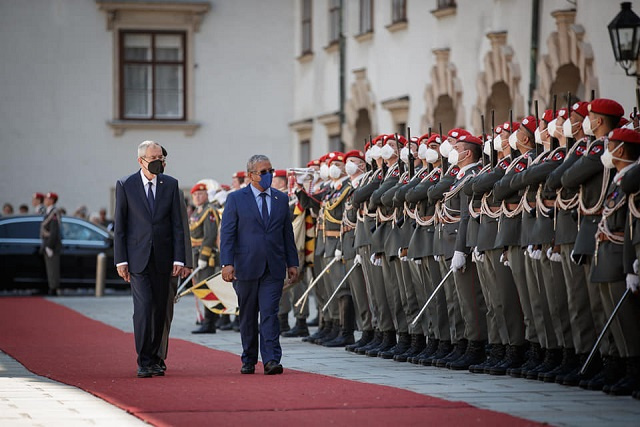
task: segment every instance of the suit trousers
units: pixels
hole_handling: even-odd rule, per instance
[[[135,344],[138,357],[138,367],[149,367],[158,362],[167,316],[167,304],[169,293],[171,275],[170,271],[161,271],[156,264],[154,254],[152,249],[147,266],[141,273],[131,273],[131,286],[134,308],[133,319]]]
[[[258,280],[242,281],[234,281],[233,286],[238,298],[239,310],[239,322],[243,352],[241,358],[242,362],[255,365],[258,360],[258,344],[263,363],[274,360],[279,363],[282,355],[279,339],[280,330],[279,326],[278,313],[279,302],[282,294],[283,279],[274,279],[267,267],[262,276]],[[261,321],[258,328],[258,315]]]
[[[157,356],[162,360],[167,360],[170,329],[172,320],[174,312],[175,297],[178,286],[178,278],[172,276],[170,280],[170,284],[167,301],[166,308],[166,312],[165,325],[163,331],[161,342]]]
[[[490,292],[500,333],[502,343],[514,346],[519,346],[525,344],[525,329],[523,312],[511,269],[499,261],[502,254],[502,249],[493,249],[485,252],[485,263],[488,270],[487,273],[488,277],[493,279],[489,280]]]
[[[50,258],[45,251],[44,256],[45,264],[47,275],[48,285],[50,290],[56,290],[60,288],[60,265],[61,257],[60,253],[54,253]]]
[[[570,254],[573,248],[573,244],[563,244],[560,248],[562,260],[562,267],[566,289],[569,318],[571,325],[573,343],[576,353],[581,354],[590,352],[596,340],[596,332],[593,315],[591,309],[589,294],[584,269],[580,266],[572,262]]]
[[[640,336],[638,333],[638,325],[640,325],[640,297],[634,294],[630,294],[621,306],[610,327],[619,356],[624,358],[635,357],[640,357]],[[600,283],[596,285],[600,290],[604,307],[605,317],[608,319],[624,293],[626,289],[626,284],[623,280],[622,282]]]
[[[553,262],[547,257],[547,251],[551,246],[549,243],[542,245],[542,257],[539,261],[542,271],[542,277],[545,284],[545,288],[549,310],[554,331],[559,346],[574,349],[568,304],[568,298],[564,281],[564,277],[561,263]]]
[[[355,307],[356,315],[356,321],[361,331],[369,331],[373,330],[372,317],[367,292],[365,279],[363,275],[363,265],[357,265],[348,278],[346,286],[350,289]],[[353,267],[354,259],[346,260],[346,267],[347,271]]]
[[[465,330],[464,320],[462,316],[461,310],[454,278],[452,273],[448,278],[443,286],[444,288],[447,310],[447,315],[449,319],[449,329],[452,343],[456,343],[461,339],[466,338],[464,334]],[[439,264],[441,277],[444,278],[450,269],[450,260],[446,261],[443,256],[440,259]]]
[[[489,265],[486,261],[487,258],[486,253],[482,261],[476,261],[474,264],[477,270],[479,282],[487,309],[487,335],[489,344],[502,344],[503,342],[499,329],[500,329],[497,319],[497,317],[495,289],[492,285],[496,280],[494,276],[490,275],[490,270]],[[504,328],[504,324],[500,325]]]
[[[525,267],[525,274],[532,313],[539,342],[541,347],[549,349],[557,349],[559,345],[554,332],[546,294],[545,286],[539,261],[533,259],[528,255],[524,255]]]
[[[464,320],[464,337],[471,341],[487,341],[487,310],[479,280],[475,264],[471,261],[470,257],[466,257],[466,266],[464,270],[454,271],[453,275],[459,300],[461,313]]]
[[[523,249],[519,246],[508,246],[508,257],[513,279],[515,283],[522,310],[525,327],[525,339],[530,342],[535,343],[539,343],[539,341],[534,321],[527,283],[527,279],[525,271],[525,259]]]
[[[387,300],[389,304],[395,330],[399,333],[408,333],[408,326],[406,316],[403,309],[401,298],[399,282],[394,266],[389,261],[387,255],[382,255],[381,259],[382,265],[382,274],[384,281],[384,287]]]
[[[449,320],[447,308],[446,294],[443,288],[447,285],[443,285],[434,297],[434,299],[430,304],[429,311],[434,332],[436,338],[440,340],[451,341],[451,331],[449,325]],[[441,283],[442,279],[439,263],[435,260],[433,256],[428,256],[423,258],[423,262],[421,265],[424,277],[428,277],[428,282],[432,285],[428,286],[427,299],[435,292],[436,287]],[[426,278],[425,283],[427,282]]]

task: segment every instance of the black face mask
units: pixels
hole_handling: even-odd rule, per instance
[[[161,160],[155,160],[153,161],[148,163],[148,164],[147,168],[149,172],[155,175],[156,175],[160,174],[164,172],[164,168],[163,161]]]

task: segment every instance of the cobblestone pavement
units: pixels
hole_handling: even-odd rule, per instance
[[[602,393],[535,381],[476,374],[397,362],[352,354],[340,348],[332,349],[301,342],[298,338],[282,338],[284,368],[300,370],[363,382],[392,386],[453,401],[463,401],[472,405],[554,425],[584,427],[637,425],[640,418],[640,402],[629,397],[612,397]],[[31,374],[5,355],[0,354],[0,425],[46,425],[39,421],[48,412],[56,416],[60,425],[73,425],[72,419],[79,425],[86,425],[87,416],[96,425],[117,419],[119,425],[139,425],[141,421],[84,392]],[[92,318],[127,332],[132,332],[132,302],[130,296],[113,296],[98,298],[84,297],[60,297],[52,300]],[[241,350],[239,334],[231,331],[207,335],[194,335],[189,332],[195,328],[195,314],[193,297],[185,297],[177,305],[171,334],[172,338],[180,338],[215,349],[239,354]],[[64,397],[73,392],[77,393],[75,400]],[[101,403],[101,408],[92,406],[95,399]],[[67,413],[76,411],[75,418],[69,418]],[[169,352],[168,366],[170,375],[171,360]],[[132,361],[132,373],[135,372],[135,361]]]

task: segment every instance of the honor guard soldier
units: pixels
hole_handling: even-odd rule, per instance
[[[196,283],[203,281],[215,273],[219,264],[216,260],[217,252],[217,244],[219,221],[218,214],[216,210],[212,208],[208,201],[207,187],[204,183],[200,183],[193,186],[191,190],[191,194],[195,209],[189,219],[189,227],[191,239],[193,262],[200,270],[195,277]],[[201,323],[200,327],[191,332],[195,334],[212,333],[216,333],[216,323],[218,315],[206,308],[204,319]]]
[[[56,193],[50,192],[44,196],[44,206],[46,209],[44,218],[40,226],[41,252],[44,256],[46,270],[48,283],[48,294],[51,296],[61,295],[60,282],[60,257],[62,249],[62,229],[61,216],[56,207],[58,196]]]
[[[244,181],[246,177],[246,172],[244,171],[238,171],[232,174],[231,191],[234,191],[242,188],[245,186]]]
[[[37,192],[32,195],[32,206],[34,209],[34,213],[38,215],[45,215],[46,211],[46,208],[44,204],[44,194]]]

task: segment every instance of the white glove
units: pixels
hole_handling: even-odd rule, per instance
[[[397,255],[400,259],[402,256],[403,248],[398,248]]]
[[[626,284],[627,289],[633,291],[631,292],[637,293],[640,288],[640,278],[638,275],[634,274],[627,274],[626,277]]]
[[[463,253],[459,251],[455,251],[451,262],[451,268],[456,271],[462,271],[464,268],[466,264],[466,255]]]
[[[481,263],[485,261],[485,254],[477,249],[477,247],[474,247],[474,251],[473,253],[475,257],[476,261]]]
[[[548,258],[551,262],[562,262],[562,257],[560,253],[554,252],[552,247],[550,247],[547,251],[546,253]]]
[[[534,245],[528,245],[524,254],[526,255],[524,256],[530,256],[528,257],[532,258],[533,246]]]
[[[404,262],[408,262],[409,260],[407,256],[402,256],[401,255],[400,260]]]
[[[637,258],[633,263],[633,268],[634,274],[638,275],[638,266],[639,262]]]
[[[421,258],[412,258],[413,262],[417,265],[421,265],[422,263],[422,262]]]
[[[434,260],[437,262],[439,262],[441,258],[442,257],[438,255],[434,255]]]
[[[354,258],[354,264],[362,264],[362,256],[361,258],[360,254],[356,254]]]
[[[508,253],[504,252],[503,252],[500,257],[500,262],[503,263],[504,266],[509,267],[510,267],[510,264],[506,254]]]
[[[198,268],[202,269],[201,270],[206,268],[208,266],[208,262],[205,260],[199,259],[198,262]]]
[[[335,259],[340,260],[342,257],[342,251],[340,249],[336,249],[334,253],[334,258],[337,258]]]
[[[542,257],[542,251],[539,249],[533,249],[531,253],[531,258],[535,260],[540,260]]]
[[[45,247],[45,252],[48,257],[51,258],[54,254],[52,249],[48,247]]]
[[[381,259],[378,257],[377,257],[375,253],[373,254],[372,254],[370,259],[372,264],[372,265],[377,266],[381,266],[382,264]]]

